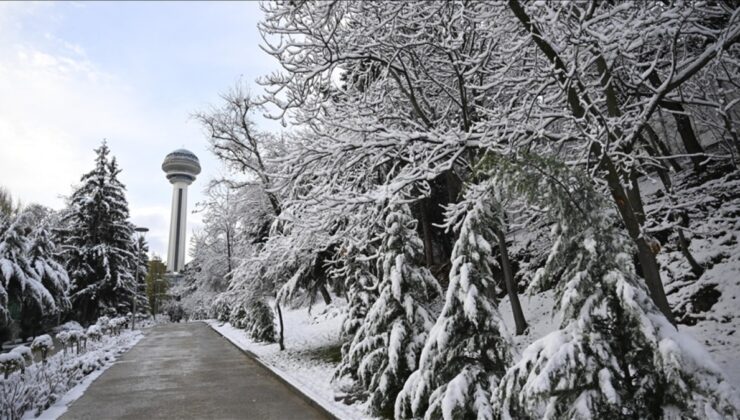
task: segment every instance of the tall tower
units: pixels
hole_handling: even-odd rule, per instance
[[[173,273],[182,271],[184,266],[186,243],[187,195],[187,188],[201,171],[199,161],[195,154],[185,149],[177,149],[166,156],[161,168],[166,174],[167,178],[173,186],[170,233],[167,260],[167,270]]]

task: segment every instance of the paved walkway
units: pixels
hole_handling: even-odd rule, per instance
[[[324,415],[204,323],[166,324],[155,327],[133,348],[123,355],[120,360],[94,381],[82,397],[71,405],[62,419],[307,419],[326,419]]]

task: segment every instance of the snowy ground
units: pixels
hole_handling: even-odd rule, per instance
[[[286,350],[281,352],[277,344],[256,343],[249,338],[244,331],[214,320],[208,321],[212,328],[241,348],[257,355],[261,361],[274,371],[339,418],[344,419],[372,418],[365,405],[359,404],[349,406],[334,400],[335,390],[331,384],[332,373],[339,359],[339,329],[343,316],[341,307],[316,305],[309,315],[307,307],[284,311]],[[734,295],[729,294],[718,302],[716,309],[721,314],[732,314],[731,323],[725,318],[703,320],[692,326],[681,325],[680,330],[689,334],[705,345],[736,389],[740,389],[740,342],[737,331],[737,317],[733,314],[738,308],[726,302],[736,302]],[[559,324],[559,317],[554,311],[554,292],[548,291],[531,295],[521,295],[520,300],[529,325],[527,332],[520,336],[513,336],[516,352],[520,354],[529,344],[557,328]],[[727,263],[714,266],[705,276],[720,275],[730,284],[736,284],[740,279],[740,254],[735,258],[728,259]],[[514,323],[508,298],[504,298],[499,304],[499,310],[509,330],[513,335]]]
[[[340,358],[339,330],[343,316],[342,309],[332,305],[328,306],[322,304],[313,306],[310,315],[307,308],[283,310],[285,329],[285,350],[280,352],[278,344],[257,343],[248,338],[244,330],[236,329],[229,324],[216,321],[207,321],[211,327],[239,347],[254,354],[273,371],[296,387],[337,417],[341,419],[364,419],[371,418],[363,404],[347,405],[335,400],[331,380],[334,369]]]
[[[683,174],[676,175],[674,182],[682,187],[673,207],[684,208],[690,216],[691,223],[687,232],[691,253],[706,270],[699,278],[692,274],[688,264],[676,245],[676,234],[671,234],[658,256],[668,298],[675,312],[687,314],[678,329],[688,333],[704,345],[735,388],[740,390],[740,318],[739,308],[740,292],[740,203],[740,171],[735,171],[708,181],[692,185],[690,179],[684,179]],[[646,209],[660,214],[660,209],[672,206],[665,199],[653,194],[648,194]]]

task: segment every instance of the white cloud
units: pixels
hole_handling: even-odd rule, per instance
[[[88,57],[83,47],[58,38],[52,32],[36,37],[23,33],[26,18],[57,20],[52,8],[42,5],[31,5],[28,9],[0,4],[0,88],[0,182],[25,203],[36,202],[59,209],[65,204],[62,197],[69,195],[82,174],[90,170],[93,163],[93,150],[103,138],[108,138],[113,154],[117,157],[123,170],[121,177],[127,188],[133,222],[150,228],[150,250],[165,256],[171,188],[158,167],[167,152],[183,144],[202,143],[203,139],[199,130],[187,121],[187,111],[180,109],[156,109],[157,105],[143,102],[141,93],[124,81],[126,76],[102,68]],[[191,207],[199,198],[201,185],[195,184],[191,196]],[[199,224],[199,216],[192,215],[191,229]],[[196,153],[203,154],[202,150],[195,149]]]

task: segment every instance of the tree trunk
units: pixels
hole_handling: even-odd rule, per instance
[[[704,170],[701,164],[703,160],[701,155],[704,151],[695,134],[689,116],[685,114],[685,111],[681,103],[666,100],[659,104],[663,108],[669,110],[675,121],[677,130],[688,153],[692,154],[691,158],[694,168],[698,173]],[[651,84],[656,88],[660,86],[662,82],[657,72],[653,70],[648,77]]]
[[[606,177],[609,188],[630,237],[637,246],[639,263],[642,269],[642,273],[648,287],[651,296],[656,305],[674,326],[675,321],[663,287],[658,264],[654,254],[658,252],[651,247],[642,231],[640,223],[626,194],[611,160],[605,156],[604,161],[607,173]]]
[[[508,250],[504,233],[497,229],[494,232],[497,237],[501,259],[502,268],[504,276],[504,281],[512,309],[512,313],[515,321],[516,335],[522,335],[527,328],[527,325],[518,296],[517,286],[513,277],[513,272],[510,261],[508,257]]]
[[[679,215],[679,227],[676,229],[678,238],[679,247],[690,266],[692,271],[698,278],[704,273],[704,268],[696,260],[691,253],[689,247],[689,242],[686,238],[683,232],[683,228],[688,228],[689,224],[689,220],[688,215],[685,210],[682,210]]]
[[[675,158],[669,157],[672,154],[666,145],[660,138],[653,128],[649,124],[645,124],[644,129],[648,136],[660,152],[663,157],[666,157],[668,162],[675,171],[679,172],[683,169],[680,165]]]
[[[326,305],[329,305],[332,301],[331,297],[325,285],[321,284],[319,287],[319,290]]]
[[[232,258],[231,241],[230,226],[227,226],[226,231],[227,256],[227,268],[228,272],[227,276],[230,278],[231,277],[232,267]]]
[[[279,330],[279,334],[278,343],[281,351],[285,350],[284,341],[284,326],[282,314],[280,305],[278,300],[276,300],[276,308],[278,316],[280,329]]]
[[[433,257],[433,252],[432,229],[429,221],[428,208],[428,203],[429,199],[425,198],[419,202],[419,206],[421,215],[421,221],[424,245],[425,263],[427,267],[432,267],[434,262]]]

